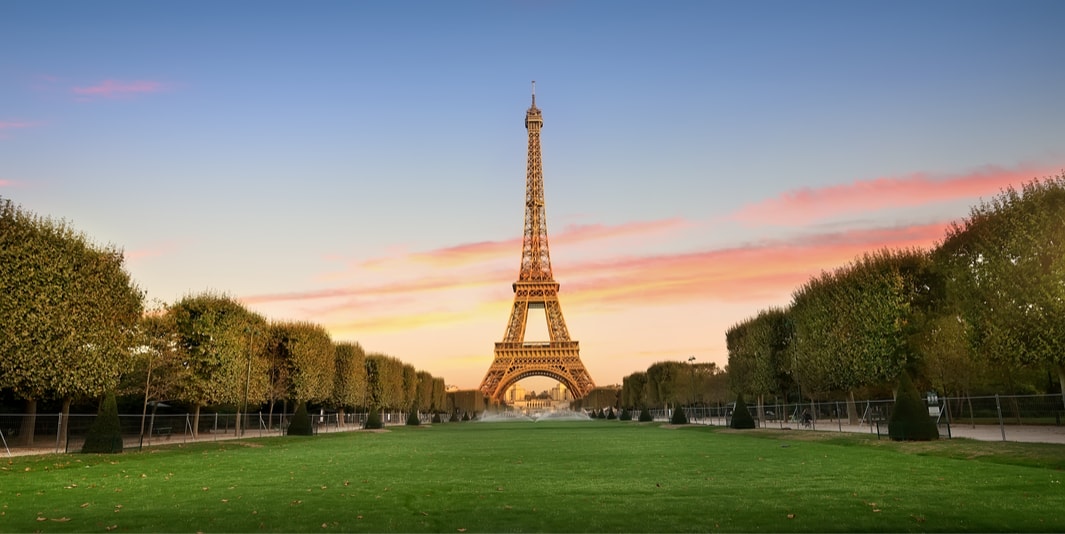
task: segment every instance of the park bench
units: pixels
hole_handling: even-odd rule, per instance
[[[158,436],[164,436],[169,439],[172,429],[170,426],[162,426],[154,428],[154,434]]]

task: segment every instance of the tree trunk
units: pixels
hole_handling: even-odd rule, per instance
[[[198,436],[199,423],[200,419],[201,405],[197,403],[194,408],[194,412],[192,428],[192,435],[194,439],[199,437]]]
[[[848,416],[848,423],[852,425],[857,425],[859,420],[858,411],[853,390],[847,392],[848,394],[846,404]]]
[[[69,428],[70,408],[72,401],[70,397],[63,398],[60,425],[58,433],[58,439],[59,443],[66,443]]]
[[[345,426],[345,411],[343,407],[342,407],[338,409],[338,426],[342,428]]]
[[[37,409],[37,399],[26,398],[26,405],[25,414],[22,420],[18,437],[16,443],[26,446],[32,446],[35,438],[36,415]]]
[[[1065,365],[1059,364],[1055,366],[1057,370],[1059,378],[1059,386],[1061,389],[1061,395],[1064,408],[1065,406]]]
[[[764,395],[760,393],[757,397],[757,409],[759,426],[764,426],[765,419],[764,404]]]

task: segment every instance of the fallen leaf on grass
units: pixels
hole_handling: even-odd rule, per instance
[[[62,517],[60,518],[52,518],[51,521],[56,522],[66,522],[70,521],[70,517]]]
[[[428,512],[423,511],[419,513],[424,516],[428,516],[429,515]]]
[[[106,529],[104,530],[111,531],[116,529],[119,527],[116,525],[112,525],[104,528]]]
[[[87,502],[80,505],[81,508],[85,508],[89,506],[90,504],[91,503]]]
[[[47,521],[47,518],[42,516],[39,516],[35,519],[39,522]]]
[[[457,531],[460,532],[466,532],[467,529],[465,528],[458,528]]]
[[[289,504],[293,505],[297,505],[302,504],[302,501],[300,500],[294,500]]]
[[[790,513],[785,516],[789,519],[793,519],[796,517],[794,513]]]
[[[363,519],[363,516],[361,515],[357,515],[357,519],[359,520]]]

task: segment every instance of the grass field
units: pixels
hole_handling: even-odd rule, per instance
[[[879,441],[870,436],[760,430],[739,432],[697,426],[677,427],[611,421],[522,423],[459,423],[298,437],[256,439],[177,446],[116,455],[55,455],[6,459],[0,471],[0,530],[7,532],[358,532],[523,532],[892,531],[1022,531],[1065,532],[1065,446],[1044,444],[992,443],[958,440],[913,444]]]

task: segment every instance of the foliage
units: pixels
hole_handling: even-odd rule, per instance
[[[420,421],[417,410],[412,409],[409,413],[406,421],[406,425],[411,426],[416,426],[420,425]]]
[[[287,432],[288,435],[293,435],[306,436],[313,435],[313,427],[311,419],[304,401],[299,401],[291,420]]]
[[[670,419],[670,423],[676,425],[683,425],[689,423],[688,419],[683,407],[678,406],[673,409],[672,414]]]
[[[363,428],[368,429],[380,429],[384,427],[381,417],[379,408],[370,408],[366,421]]]
[[[450,415],[449,422],[460,422],[460,418],[457,410],[453,410]]]
[[[791,336],[791,323],[787,315],[787,311],[781,308],[772,307],[761,311],[757,315],[729,328],[726,333],[726,343],[728,350],[728,376],[731,387],[734,391],[757,395],[782,393],[787,390],[790,382],[786,373],[784,363],[787,349]]]
[[[441,416],[442,415],[438,412],[434,412],[432,416],[431,423],[441,423],[443,422]]]
[[[674,361],[666,361],[653,364],[646,371],[648,379],[648,404],[655,406],[664,406],[684,402],[690,399],[690,389],[686,387],[690,382],[690,370],[688,364]]]
[[[648,380],[646,372],[636,372],[624,377],[622,385],[621,400],[622,406],[631,409],[639,409],[647,406],[647,396]]]
[[[735,404],[730,422],[729,427],[735,429],[751,429],[756,427],[755,421],[751,415],[742,393],[737,398],[736,404]]]
[[[1059,385],[1065,386],[1065,286],[1061,282],[1065,276],[1065,183],[1065,173],[1025,184],[1018,190],[1010,186],[997,196],[974,207],[966,220],[952,225],[943,243],[935,253],[936,261],[943,271],[947,297],[957,306],[969,329],[970,343],[979,357],[1001,369],[1008,369],[1025,366],[1043,366],[1057,369]]]
[[[121,453],[123,449],[123,441],[116,399],[113,393],[108,392],[102,400],[99,411],[89,429],[81,453]]]
[[[914,333],[912,321],[915,311],[928,306],[928,290],[931,274],[929,254],[918,250],[889,251],[885,249],[873,254],[865,254],[847,266],[812,279],[795,292],[789,315],[794,329],[789,346],[789,370],[811,398],[829,391],[850,391],[863,386],[884,383],[908,365],[914,353],[909,342]]]
[[[461,421],[470,421],[471,418],[470,417],[469,412],[463,412],[463,414],[461,418]]]
[[[135,327],[142,311],[143,295],[123,267],[123,251],[112,246],[102,247],[92,244],[86,236],[74,230],[65,222],[39,217],[0,197],[0,388],[8,388],[25,399],[97,397],[117,387],[120,374],[128,368]]]
[[[366,364],[368,386],[367,390],[368,404],[372,407],[380,408],[399,409],[410,408],[404,405],[404,364],[395,358],[379,353],[367,355]]]
[[[301,321],[299,322],[276,322],[271,325],[269,347],[274,365],[283,367],[283,371],[277,371],[275,374],[287,376],[288,387],[285,396],[297,401],[322,402],[332,398],[336,372],[336,348],[327,331],[320,325]]]
[[[937,427],[930,417],[927,406],[916,389],[907,373],[903,372],[899,378],[899,385],[893,410],[888,422],[888,432],[891,439],[898,441],[925,441],[938,439],[939,435]]]
[[[362,348],[358,343],[338,342],[335,345],[335,375],[331,401],[337,407],[353,408],[365,405],[367,384],[365,361],[365,354]]]
[[[179,386],[178,399],[200,406],[211,404],[240,404],[243,400],[246,384],[250,383],[249,399],[254,401],[264,399],[266,387],[266,360],[262,357],[263,337],[261,333],[267,329],[264,317],[249,311],[232,297],[211,293],[185,297],[170,307],[168,311],[174,326],[178,350],[182,357],[182,365],[187,368],[187,375]]]
[[[618,418],[617,417],[617,416],[612,407],[610,409],[609,407],[606,415],[606,419],[611,420]]]
[[[623,408],[619,416],[619,420],[624,421],[631,421],[632,419],[632,414],[630,410],[626,408]]]
[[[650,411],[647,407],[643,407],[640,412],[638,419],[639,422],[649,422],[653,421],[653,417]]]

